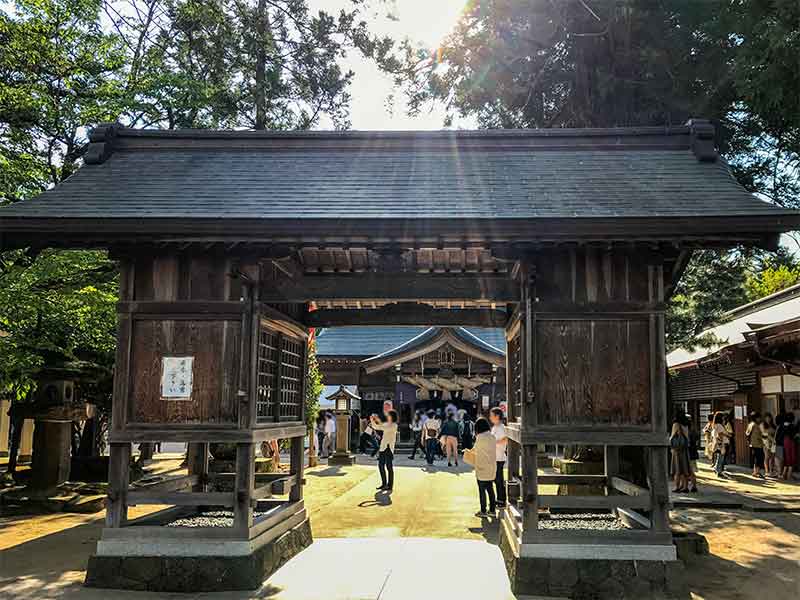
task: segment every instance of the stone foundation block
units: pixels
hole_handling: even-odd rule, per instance
[[[684,565],[681,561],[546,558],[521,557],[517,555],[504,527],[500,537],[500,546],[513,592],[519,597],[561,597],[576,600],[689,600],[689,594]]]
[[[123,589],[166,593],[170,592],[187,593],[245,590],[258,589],[266,579],[285,563],[312,543],[310,523],[307,519],[292,529],[246,556],[219,556],[197,557],[165,556],[135,556],[123,557],[94,555],[90,557],[85,582],[86,587]]]

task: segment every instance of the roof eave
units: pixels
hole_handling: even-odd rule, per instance
[[[142,218],[64,218],[0,216],[0,247],[7,249],[32,245],[62,247],[105,247],[152,242],[193,242],[283,243],[320,241],[330,244],[340,240],[344,243],[367,242],[390,235],[393,240],[482,242],[491,243],[544,243],[606,241],[655,241],[684,242],[698,246],[719,246],[745,244],[773,247],[779,234],[800,228],[800,213],[787,211],[778,213],[758,215],[681,216],[517,218],[330,218],[263,218],[253,217],[219,218],[188,218],[179,216]]]

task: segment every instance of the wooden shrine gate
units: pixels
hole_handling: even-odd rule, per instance
[[[576,571],[570,581],[579,586],[586,561],[653,561],[648,587],[664,590],[676,561],[668,522],[666,370],[664,356],[664,306],[694,249],[742,244],[775,247],[780,233],[800,226],[798,214],[759,202],[738,185],[715,153],[713,126],[695,120],[682,127],[615,129],[405,133],[144,131],[109,125],[95,129],[83,169],[39,198],[0,208],[0,248],[107,247],[120,266],[119,332],[111,435],[111,464],[107,522],[87,576],[87,584],[174,592],[253,588],[312,539],[303,503],[304,373],[309,328],[342,325],[501,326],[507,331],[510,504],[504,512],[501,544],[515,591],[540,594],[543,590],[525,588],[555,560]],[[134,489],[128,480],[131,442],[186,441],[191,447],[189,475],[146,489]],[[605,474],[592,476],[538,475],[536,461],[538,445],[571,443],[605,447]],[[625,511],[639,527],[622,531],[553,531],[538,519],[544,510]],[[255,444],[275,438],[291,439],[291,473],[265,477],[254,474]],[[210,443],[233,444],[237,465],[225,489],[207,469]],[[223,527],[164,526],[208,506],[232,509],[232,521]],[[620,477],[618,449],[641,448],[646,487]],[[594,483],[606,490],[601,496],[542,494],[540,485]],[[174,508],[149,521],[127,521],[128,505],[171,504]]]

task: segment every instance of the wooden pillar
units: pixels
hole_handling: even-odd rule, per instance
[[[538,528],[538,488],[537,465],[537,445],[524,445],[522,456],[522,485],[523,507],[523,522],[522,543],[526,542],[535,538]]]
[[[255,444],[251,442],[237,444],[235,486],[234,528],[241,532],[246,532],[253,524],[253,508],[251,500],[255,482]]]
[[[289,497],[291,501],[303,500],[303,482],[304,460],[304,437],[296,437],[291,439],[290,460],[290,471],[293,477],[293,485],[291,489]]]
[[[669,517],[669,491],[667,454],[669,449],[662,447],[655,447],[650,449],[649,455],[649,482],[651,501],[651,530],[655,533],[666,533],[670,532]]]
[[[666,378],[667,374],[665,343],[665,319],[663,312],[649,315],[649,328],[651,340],[651,404],[653,431],[668,435],[667,400]],[[668,451],[667,447],[651,447],[649,451],[648,474],[651,499],[651,531],[658,533],[669,533],[669,475],[667,455]],[[664,287],[663,266],[658,264],[648,266],[649,288],[649,298],[651,302],[664,302]]]
[[[131,453],[131,443],[110,443],[109,474],[109,491],[106,512],[106,527],[116,528],[124,526],[127,520],[127,492],[129,484],[129,473]]]
[[[508,468],[508,475],[509,483],[508,490],[509,504],[516,504],[521,497],[520,480],[520,470],[521,446],[515,442],[509,441],[507,448],[508,458],[507,464]]]
[[[9,418],[8,412],[10,408],[10,401],[6,400],[0,400],[0,457],[8,457],[9,451],[10,416]]]
[[[523,262],[521,270],[521,303],[523,321],[521,330],[522,366],[523,381],[522,386],[521,420],[523,432],[535,430],[538,425],[538,414],[536,392],[537,352],[535,334],[535,316],[533,310],[533,298],[536,296],[532,274],[533,265]],[[522,541],[534,540],[538,529],[538,444],[527,444],[522,446],[522,477],[523,523]]]
[[[197,475],[201,478],[199,484],[196,486],[195,491],[205,491],[206,487],[209,469],[209,443],[188,443],[187,448],[187,459],[188,473],[191,475]]]
[[[606,445],[604,448],[604,474],[607,480],[607,484],[609,486],[608,480],[612,477],[618,476],[619,472],[619,447]]]

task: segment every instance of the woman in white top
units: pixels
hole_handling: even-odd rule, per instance
[[[490,424],[485,418],[481,417],[475,423],[476,440],[473,448],[464,451],[464,461],[474,466],[479,494],[480,509],[476,516],[483,518],[495,515],[497,506],[494,490],[494,483],[497,469],[496,452],[497,440],[490,430]],[[488,499],[488,513],[487,510],[487,497]]]
[[[377,489],[384,491],[392,491],[394,482],[393,459],[398,428],[398,416],[396,410],[388,410],[386,413],[387,422],[381,422],[377,415],[372,415],[371,420],[374,428],[383,432],[379,452],[379,459],[378,464],[381,480],[381,484]]]

